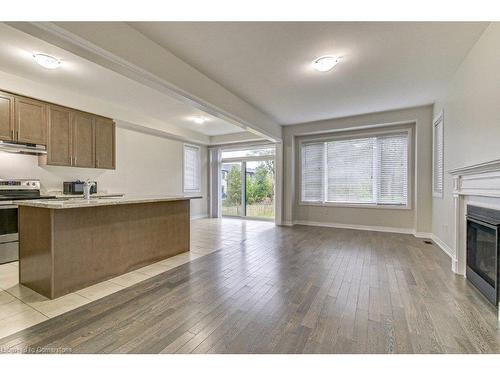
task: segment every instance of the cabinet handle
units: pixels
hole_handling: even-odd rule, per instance
[[[14,129],[10,130],[12,131],[12,140],[15,140],[15,130]]]
[[[70,165],[73,165],[73,156],[70,156]]]

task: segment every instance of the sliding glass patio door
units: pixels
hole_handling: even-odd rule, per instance
[[[245,164],[246,168],[245,169],[246,176],[245,181],[245,213],[247,217],[256,218],[261,218],[274,219],[274,160],[262,160],[260,161],[247,161]]]
[[[243,199],[242,190],[244,175],[242,172],[242,162],[232,162],[228,163],[222,163],[221,170],[221,190],[222,212],[222,216],[242,216],[244,206],[242,205]]]
[[[274,152],[271,153],[267,148],[263,150],[231,151],[222,154],[223,156],[221,167],[221,188],[222,216],[242,217],[258,219],[274,219],[274,177],[275,173],[274,164]]]

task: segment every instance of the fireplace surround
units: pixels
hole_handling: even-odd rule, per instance
[[[452,270],[456,273],[467,277],[467,216],[474,216],[474,209],[469,212],[470,206],[474,206],[489,209],[500,211],[500,159],[483,163],[454,169],[449,171],[453,178],[454,216],[454,239],[450,253],[452,260]]]

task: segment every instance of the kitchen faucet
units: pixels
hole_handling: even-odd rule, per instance
[[[92,186],[96,185],[95,184],[95,182],[89,180],[85,180],[83,184],[83,195],[84,199],[90,199],[90,193]]]

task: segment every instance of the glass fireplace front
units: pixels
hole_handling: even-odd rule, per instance
[[[467,217],[467,266],[466,273],[467,279],[479,289],[487,298],[492,303],[496,305],[498,302],[498,230],[500,223],[500,212],[493,210],[469,205]]]

